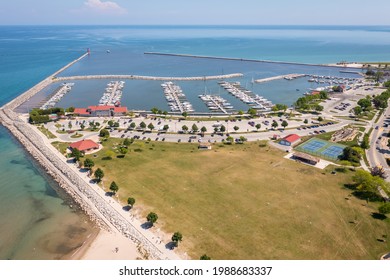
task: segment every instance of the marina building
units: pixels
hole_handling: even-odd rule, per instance
[[[75,115],[87,117],[109,117],[122,116],[126,115],[128,111],[126,107],[120,107],[105,105],[101,106],[90,106],[87,108],[75,108],[74,113]]]

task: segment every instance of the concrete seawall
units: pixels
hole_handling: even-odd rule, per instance
[[[192,81],[215,80],[220,80],[232,78],[242,77],[244,75],[240,73],[235,73],[231,74],[221,75],[210,76],[206,76],[184,77],[163,77],[151,76],[129,75],[95,75],[75,76],[61,77],[57,77],[52,81],[55,82],[67,81],[76,80],[86,80],[103,79],[120,80],[124,79],[137,80],[141,80],[164,81]]]

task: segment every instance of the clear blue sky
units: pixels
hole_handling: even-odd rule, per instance
[[[285,25],[390,25],[390,0],[329,0],[323,1],[301,0],[170,0],[67,0],[1,0],[0,11],[0,25],[29,24],[108,24],[127,24],[132,25],[145,24],[149,25],[180,24],[198,25],[203,24],[212,24]]]

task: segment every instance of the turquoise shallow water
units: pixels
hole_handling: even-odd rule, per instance
[[[63,75],[106,73],[152,75],[209,75],[245,71],[245,76],[241,81],[244,86],[253,76],[264,77],[278,74],[299,72],[307,68],[283,65],[257,64],[207,61],[178,58],[143,56],[145,51],[195,54],[284,61],[316,63],[331,63],[343,60],[354,61],[390,61],[390,27],[300,27],[266,26],[222,27],[209,26],[201,27],[160,27],[96,26],[92,27],[78,26],[12,26],[0,26],[0,104],[4,104],[82,54],[87,48],[91,48],[94,57],[77,64],[67,71]],[[4,128],[0,128],[0,259],[58,259],[80,244],[92,230],[83,215],[69,206],[71,202],[43,173]],[[308,85],[298,80],[294,82],[292,92],[277,89],[287,82],[282,80],[262,85],[255,85],[255,91],[277,102],[292,103],[296,97],[296,89],[304,90]],[[145,93],[155,92],[149,99],[164,101],[158,83],[145,83],[133,80],[133,85],[124,89],[139,88],[143,90],[134,91],[127,101],[130,108],[149,109],[150,103],[144,101]],[[80,83],[72,94],[82,96],[80,105],[89,105],[104,89],[105,81],[91,89],[89,83]],[[217,84],[187,83],[181,85],[194,103],[199,102],[195,96],[206,87],[209,92],[220,93]],[[332,70],[315,68],[313,73],[330,75]],[[70,94],[68,99],[64,98],[62,106],[71,105],[74,99]],[[106,49],[111,49],[111,56],[107,56]],[[197,103],[199,109],[203,104]]]

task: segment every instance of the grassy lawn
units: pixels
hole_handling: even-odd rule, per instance
[[[143,219],[150,211],[157,212],[159,219],[156,225],[169,234],[179,230],[184,236],[179,249],[188,253],[192,258],[197,259],[204,253],[215,259],[377,259],[381,254],[390,251],[390,243],[376,241],[386,234],[390,236],[390,219],[382,220],[375,219],[370,215],[376,211],[378,204],[371,202],[366,206],[366,202],[350,195],[352,191],[344,187],[344,183],[351,182],[352,171],[331,175],[332,167],[325,171],[284,159],[281,151],[269,147],[263,142],[254,142],[230,146],[214,145],[212,151],[198,151],[196,144],[155,142],[136,142],[129,147],[130,152],[123,158],[115,158],[111,160],[102,160],[107,150],[112,149],[120,143],[121,139],[110,139],[104,143],[105,147],[94,160],[97,167],[101,167],[105,172],[104,185],[108,186],[114,179],[120,188],[118,193],[123,204],[129,195],[137,200],[134,210],[140,211]]]
[[[42,125],[36,127],[49,139],[54,139],[57,137],[46,128]]]
[[[70,143],[61,142],[57,141],[51,143],[55,148],[63,154],[65,154],[66,150]]]
[[[83,135],[84,134],[78,133],[77,132],[69,137],[74,138],[81,138]]]

